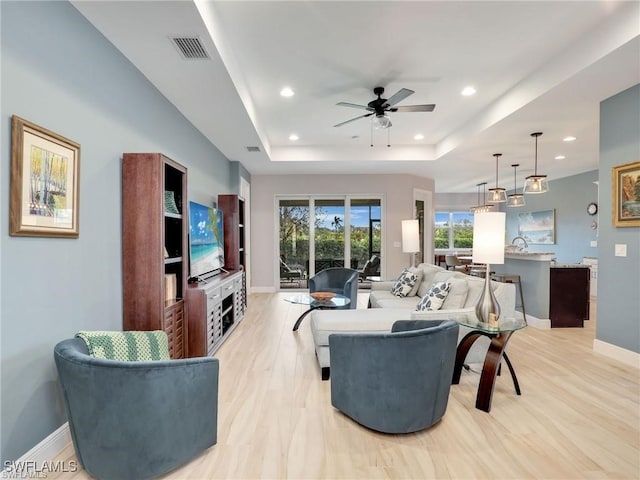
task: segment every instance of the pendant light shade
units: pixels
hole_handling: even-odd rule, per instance
[[[493,155],[496,159],[496,183],[495,188],[489,189],[489,194],[488,203],[501,203],[506,202],[507,198],[506,197],[506,192],[504,188],[498,187],[498,163],[499,157],[503,154],[497,153]]]
[[[507,207],[521,207],[525,205],[525,200],[523,194],[517,194],[517,181],[516,174],[517,168],[520,164],[513,164],[511,165],[514,169],[514,193],[509,195],[507,199]]]
[[[526,178],[523,190],[523,194],[538,194],[547,192],[549,189],[548,183],[546,175],[537,175],[537,151],[538,137],[542,135],[542,132],[536,132],[531,134],[531,136],[535,137],[535,152],[534,175],[527,176]]]

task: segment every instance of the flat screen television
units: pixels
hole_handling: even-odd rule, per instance
[[[189,206],[189,214],[190,228],[189,233],[190,277],[196,277],[205,276],[216,272],[224,267],[224,247],[223,214],[221,210],[190,201]]]

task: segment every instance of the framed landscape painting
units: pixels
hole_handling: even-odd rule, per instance
[[[80,145],[62,136],[14,115],[12,119],[10,193],[10,236],[32,236],[77,238],[79,234],[79,175]]]
[[[518,214],[518,229],[519,235],[523,237],[530,244],[555,244],[555,209],[542,211],[532,212],[524,212]]]
[[[640,162],[636,162],[614,167],[612,171],[613,213],[613,223],[615,227],[633,227],[640,226]]]

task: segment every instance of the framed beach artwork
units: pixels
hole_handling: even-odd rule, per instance
[[[548,210],[532,212],[524,212],[518,214],[518,229],[519,235],[523,237],[530,244],[555,244],[555,210]]]
[[[636,162],[614,167],[612,171],[613,213],[613,223],[615,227],[635,227],[640,226],[640,162]]]
[[[14,115],[12,119],[10,191],[10,236],[29,236],[77,238],[79,234],[79,178],[80,144]]]

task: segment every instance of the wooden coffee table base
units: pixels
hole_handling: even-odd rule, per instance
[[[476,340],[482,336],[486,336],[492,339],[486,355],[479,383],[476,401],[476,408],[488,412],[490,411],[492,398],[496,377],[499,373],[501,361],[504,358],[511,375],[517,395],[521,395],[520,389],[514,369],[505,351],[509,339],[514,332],[510,331],[495,333],[490,333],[476,330],[467,334],[460,342],[457,349],[452,384],[459,384],[461,373],[467,353]]]

